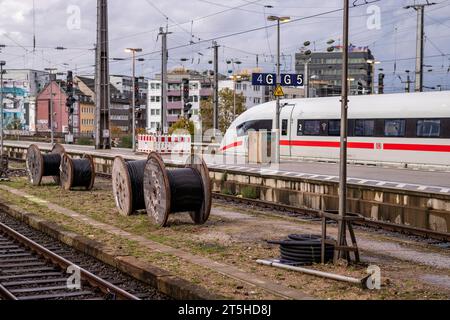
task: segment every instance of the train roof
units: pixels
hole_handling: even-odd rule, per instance
[[[443,91],[441,92],[404,93],[372,95],[349,96],[349,101],[348,114],[349,118],[439,118],[450,117],[450,91]],[[321,98],[282,99],[280,104],[296,105],[293,114],[293,118],[314,119],[339,119],[341,106],[340,97],[325,97]],[[273,118],[275,113],[275,101],[271,101],[251,108],[239,116],[236,120],[234,124],[241,123],[242,121]],[[282,114],[287,111],[282,110]]]

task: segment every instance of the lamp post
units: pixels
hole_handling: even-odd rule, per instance
[[[237,87],[236,83],[241,81],[241,76],[239,75],[233,75],[233,80],[234,88],[233,93],[234,91],[233,98],[233,121],[235,120],[236,116],[236,93]]]
[[[53,101],[53,76],[53,72],[57,70],[56,68],[45,68],[44,70],[49,72],[50,86],[50,120],[51,140],[51,144],[54,145],[54,120]]]
[[[129,48],[125,49],[125,52],[132,53],[132,107],[131,105],[132,113],[132,151],[135,152],[136,150],[136,143],[135,130],[136,132],[135,123],[135,102],[136,104],[135,97],[135,89],[136,91],[135,84],[135,68],[136,52],[142,52],[142,48]]]
[[[281,82],[280,65],[280,24],[283,22],[288,22],[291,18],[286,16],[280,17],[271,15],[266,18],[270,21],[277,21],[277,72],[276,77],[277,75],[276,82],[277,86],[279,86]],[[276,117],[275,122],[276,140],[276,153],[275,162],[280,164],[280,134],[279,130],[280,126],[280,98],[278,95],[276,98]]]

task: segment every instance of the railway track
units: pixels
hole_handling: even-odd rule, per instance
[[[321,220],[320,210],[297,207],[255,199],[245,198],[213,192],[213,198],[235,203],[248,205],[262,208],[271,209],[286,213],[291,216],[297,217],[300,216],[309,220]],[[417,237],[427,238],[444,242],[450,242],[450,233],[439,232],[431,230],[418,228],[410,226],[387,222],[368,219],[365,218],[361,221],[353,222],[360,226],[384,230]]]
[[[140,300],[138,297],[97,276],[85,269],[78,266],[74,263],[55,253],[13,229],[0,221],[0,297],[9,300],[44,300],[54,299],[99,300]],[[80,271],[73,274],[79,274],[79,287],[76,280],[67,270]]]

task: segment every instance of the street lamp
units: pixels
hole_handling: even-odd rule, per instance
[[[53,97],[53,76],[52,78],[53,72],[57,70],[56,68],[45,68],[44,70],[49,72],[50,86],[50,120],[51,140],[51,144],[54,145],[54,124]]]
[[[129,48],[125,49],[125,52],[130,53],[132,53],[132,103],[132,107],[131,105],[132,111],[132,149],[134,153],[136,150],[136,143],[135,130],[136,132],[135,123],[135,92],[136,88],[135,87],[135,68],[136,52],[142,52],[142,48]]]
[[[276,82],[279,87],[281,79],[280,68],[280,23],[286,22],[290,21],[290,17],[284,16],[280,17],[271,15],[267,17],[268,21],[277,21],[277,75]],[[275,122],[276,138],[276,144],[277,148],[276,149],[275,162],[280,164],[280,134],[279,130],[280,126],[280,98],[277,94],[276,101],[276,118]]]

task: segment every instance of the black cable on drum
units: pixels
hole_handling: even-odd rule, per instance
[[[59,168],[61,160],[61,155],[59,154],[54,153],[51,153],[47,154],[43,154],[43,166],[44,164],[43,176],[55,176],[59,175]]]
[[[83,187],[87,190],[92,189],[95,179],[95,168],[92,156],[86,154],[80,159],[72,159],[67,153],[63,153],[61,160],[60,169],[60,174],[61,186],[66,190],[70,190],[79,187]]]
[[[158,226],[163,227],[167,225],[169,215],[173,213],[187,212],[195,224],[204,224],[208,219],[211,208],[211,186],[208,168],[204,160],[196,155],[192,155],[187,159],[183,168],[166,169],[164,162],[159,154],[152,152],[148,157],[144,171],[144,176],[143,185],[145,204],[147,213],[152,223]]]
[[[203,202],[203,187],[202,178],[198,170],[191,168],[184,168],[178,169],[167,170],[167,176],[168,176],[171,193],[171,213],[194,211],[200,210]]]
[[[304,265],[316,263],[321,263],[321,237],[314,235],[290,234],[286,240],[271,240],[267,243],[280,245],[281,262],[289,264],[299,264]],[[330,244],[325,244],[325,262],[332,260],[334,252],[334,246]]]
[[[73,166],[74,172],[73,178],[72,187],[87,187],[90,185],[93,173],[91,169],[91,163],[89,159],[73,159]]]
[[[145,209],[145,205],[143,189],[143,183],[144,169],[146,164],[146,160],[140,160],[138,161],[130,161],[126,162],[127,169],[130,179],[132,194],[132,205],[133,211]]]
[[[63,152],[64,154],[64,147],[59,144],[55,144],[52,148],[51,152],[46,154],[42,153],[37,145],[32,144],[28,147],[26,157],[26,163],[27,171],[30,183],[36,186],[40,185],[43,177],[52,176],[55,183],[60,185],[60,174],[59,170],[62,157]]]
[[[121,215],[128,216],[139,210],[145,209],[145,205],[143,189],[143,183],[144,171],[146,163],[146,160],[131,161],[127,161],[120,156],[116,156],[114,159],[112,169],[112,183],[113,193],[117,209]]]

